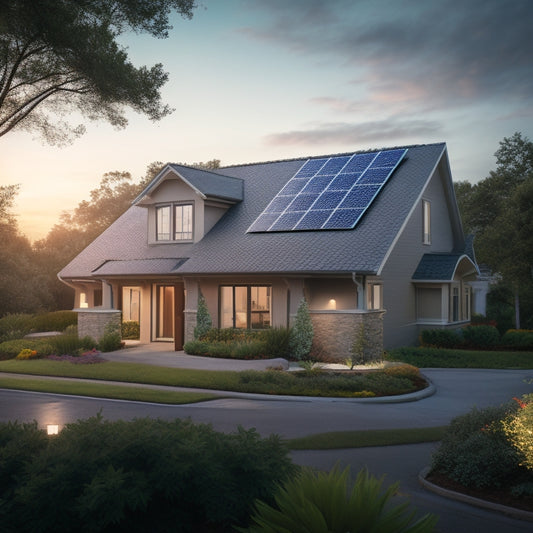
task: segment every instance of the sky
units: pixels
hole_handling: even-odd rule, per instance
[[[191,21],[175,16],[169,38],[159,40],[143,35],[123,35],[120,41],[135,66],[163,63],[170,79],[162,91],[163,100],[176,111],[156,123],[133,112],[128,113],[129,125],[120,131],[103,122],[86,123],[87,133],[72,144],[62,148],[46,145],[32,133],[14,131],[0,138],[0,185],[21,184],[14,209],[21,232],[33,241],[44,237],[63,211],[71,211],[97,187],[106,171],[129,171],[137,182],[153,161],[190,163],[219,159],[225,165],[446,141],[454,181],[479,182],[495,167],[494,153],[502,140],[516,132],[533,139],[533,4],[532,0],[248,0],[198,0]]]

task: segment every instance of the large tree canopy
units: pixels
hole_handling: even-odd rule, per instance
[[[59,144],[67,142],[84,131],[83,125],[75,127],[58,118],[76,111],[91,120],[106,120],[118,128],[126,127],[125,109],[131,108],[153,120],[158,120],[173,111],[161,99],[160,90],[168,78],[161,64],[136,68],[129,61],[125,48],[119,45],[116,38],[125,32],[145,32],[157,38],[166,38],[170,29],[169,16],[174,10],[184,17],[191,18],[195,0],[0,0],[0,137],[15,128],[38,130],[48,142]]]

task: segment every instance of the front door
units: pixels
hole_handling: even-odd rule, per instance
[[[156,288],[156,330],[155,339],[159,341],[174,341],[174,285],[157,285]]]
[[[155,341],[174,341],[175,350],[179,351],[183,349],[184,337],[184,283],[176,283],[174,284],[166,284],[156,285],[156,294],[155,335]]]

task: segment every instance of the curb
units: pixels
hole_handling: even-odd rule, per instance
[[[447,489],[443,488],[428,481],[426,477],[430,471],[430,467],[426,467],[418,474],[418,479],[421,485],[426,489],[434,493],[447,498],[492,511],[507,515],[513,518],[533,522],[533,512],[523,510],[495,503],[484,500]]]

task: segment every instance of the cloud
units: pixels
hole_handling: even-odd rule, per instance
[[[442,129],[440,123],[432,121],[390,118],[385,120],[371,121],[357,124],[349,123],[326,123],[309,129],[297,130],[269,135],[265,137],[265,143],[272,146],[297,145],[321,145],[334,143],[350,145],[359,144],[366,144],[372,141],[396,140],[416,136],[424,136],[437,133]]]
[[[264,25],[240,30],[250,38],[265,40],[294,52],[335,62],[346,70],[347,76],[352,72],[363,70],[365,87],[375,100],[388,101],[390,106],[397,105],[398,95],[404,95],[404,101],[437,109],[460,107],[481,101],[502,98],[523,102],[533,100],[533,89],[531,21],[533,17],[533,2],[526,0],[503,2],[499,0],[446,0],[421,2],[417,0],[331,0],[327,2],[315,0],[267,0],[254,7],[263,11]]]

